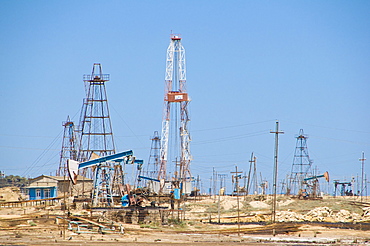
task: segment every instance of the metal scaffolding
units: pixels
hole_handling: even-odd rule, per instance
[[[78,156],[78,161],[83,162],[91,159],[93,153],[101,157],[114,154],[115,152],[115,147],[110,117],[109,112],[107,96],[105,84],[109,79],[109,74],[102,74],[102,67],[100,63],[94,63],[92,73],[84,76],[86,98],[84,99],[80,117],[80,121],[79,130],[80,140]]]
[[[64,128],[64,131],[62,143],[62,148],[60,154],[60,160],[58,169],[56,173],[56,176],[65,176],[67,173],[67,160],[69,159],[76,160],[77,158],[77,150],[78,150],[75,130],[74,123],[70,120],[69,116],[68,116],[66,121],[62,124]]]
[[[176,163],[175,179],[181,182],[190,182],[191,175],[190,170],[191,155],[190,152],[190,136],[188,128],[189,117],[188,106],[190,99],[186,90],[186,77],[185,54],[185,50],[181,43],[181,37],[175,34],[171,34],[170,39],[170,44],[167,50],[165,81],[164,104],[164,108],[162,126],[162,137],[160,153],[160,167],[158,175],[158,179],[165,180],[167,179],[167,163],[169,158]]]
[[[160,139],[158,131],[155,131],[153,136],[151,139],[151,147],[149,159],[148,163],[147,168],[145,171],[145,175],[148,177],[153,178],[157,178],[159,173],[160,163],[160,143],[161,139]]]
[[[304,135],[303,129],[300,129],[299,135],[297,137],[295,152],[292,167],[290,176],[288,181],[287,190],[287,195],[295,195],[304,189],[305,189],[306,185],[305,179],[313,176],[311,169],[312,161],[309,157],[307,145],[307,140],[308,136]]]

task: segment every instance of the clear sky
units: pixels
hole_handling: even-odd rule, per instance
[[[0,170],[10,174],[32,177],[53,174],[58,167],[62,140],[62,123],[69,116],[77,123],[84,95],[83,74],[90,74],[94,62],[102,63],[104,73],[110,74],[111,79],[106,85],[117,151],[132,149],[138,158],[148,160],[153,131],[161,131],[166,51],[170,33],[181,33],[186,51],[188,92],[191,98],[190,115],[191,150],[193,157],[191,168],[193,175],[201,175],[203,186],[208,188],[213,166],[217,172],[230,175],[237,164],[240,171],[247,171],[251,152],[257,156],[257,169],[265,179],[272,180],[274,135],[269,132],[275,128],[275,120],[279,120],[281,129],[286,133],[279,136],[279,179],[283,179],[291,170],[297,135],[302,128],[308,136],[308,150],[314,166],[321,172],[328,171],[332,179],[348,180],[361,173],[360,157],[363,150],[369,157],[364,169],[370,176],[370,110],[370,1],[149,1],[1,1],[0,2],[0,72],[1,76],[0,139]]]

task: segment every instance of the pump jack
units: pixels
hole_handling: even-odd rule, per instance
[[[319,198],[318,192],[319,190],[319,178],[323,178],[323,176],[328,183],[329,181],[329,173],[327,172],[323,173],[325,174],[309,177],[304,179],[303,184],[306,185],[307,188],[299,191],[298,198],[307,199],[315,199]]]
[[[113,176],[113,170],[116,165],[128,164],[141,163],[142,165],[142,160],[135,160],[132,149],[124,152],[102,157],[95,159],[80,163],[76,161],[68,159],[67,163],[68,173],[71,181],[74,186],[77,182],[78,169],[79,170],[92,167],[94,170],[94,178],[92,198],[92,206],[113,206],[113,194],[112,190],[114,177]],[[130,190],[127,190],[128,193]]]

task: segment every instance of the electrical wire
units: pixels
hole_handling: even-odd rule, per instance
[[[32,150],[48,150],[57,151],[60,149],[52,149],[36,148],[22,147],[6,146],[0,146],[0,148],[16,149]]]
[[[312,124],[300,123],[292,121],[287,121],[289,122],[284,122],[287,123],[295,124],[299,125],[303,125],[315,127],[321,128],[334,130],[341,131],[355,132],[362,133],[370,134],[370,132],[364,131],[355,130],[349,129],[345,129],[332,127],[322,126]]]
[[[48,146],[36,159],[31,165],[27,167],[25,171],[23,172],[22,176],[25,177],[31,170],[32,169],[36,166],[46,154],[50,151],[52,146],[53,146],[59,138],[60,141],[60,138],[64,130],[62,129],[59,133]],[[45,165],[44,163],[43,167]]]
[[[234,128],[246,126],[259,124],[264,123],[275,121],[276,120],[267,120],[265,121],[255,122],[243,124],[228,126],[213,128],[202,129],[196,130],[192,130],[192,132],[208,131],[224,129],[230,128]]]
[[[139,141],[140,145],[145,146],[141,140],[140,141],[139,135],[136,135],[135,133],[127,123],[124,119],[112,105],[110,106],[119,117],[124,123],[126,126],[137,140]]]
[[[209,140],[202,141],[196,142],[191,143],[194,145],[207,144],[212,143],[229,141],[233,140],[240,139],[257,136],[264,135],[265,135],[269,134],[268,130],[261,130],[263,131],[253,132],[254,133],[241,134],[228,137],[221,138]]]

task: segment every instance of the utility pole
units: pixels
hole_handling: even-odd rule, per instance
[[[197,199],[198,193],[200,196],[201,192],[200,181],[200,177],[201,176],[197,175],[196,183],[195,198],[195,202]]]
[[[214,201],[215,201],[217,193],[216,191],[217,187],[217,171],[216,173],[214,166],[213,168],[213,187]]]
[[[246,200],[246,196],[249,194],[249,190],[251,183],[250,181],[251,179],[252,163],[254,163],[253,158],[253,152],[252,152],[250,161],[248,162],[250,163],[248,175],[247,179],[248,179],[246,190],[246,191],[245,195],[246,194],[245,198]]]
[[[220,196],[221,196],[220,192],[222,187],[222,177],[219,173],[218,177],[220,180],[220,188],[218,194],[218,224],[220,224]]]
[[[223,194],[225,193],[221,194],[221,191],[223,187],[223,181],[227,175],[228,174],[218,174],[218,177],[220,181],[220,188],[218,194],[218,222],[220,225],[220,215],[221,211],[220,213],[221,208],[220,203],[220,199],[221,195],[225,195]]]
[[[239,181],[240,175],[238,175],[242,173],[243,172],[238,172],[238,170],[237,166],[235,166],[236,170],[235,172],[231,172],[231,174],[236,174],[234,175],[233,176],[235,180],[235,185],[233,193],[235,193],[236,191],[238,197],[239,189]]]
[[[235,172],[231,172],[232,174],[234,173],[235,175],[236,196],[237,196],[237,209],[238,217],[237,221],[238,225],[238,236],[240,236],[240,216],[239,199],[239,173],[243,173],[242,172],[238,172],[238,168],[239,167],[235,166]]]
[[[272,223],[275,223],[276,209],[276,195],[277,187],[276,182],[277,184],[278,168],[278,135],[284,133],[283,131],[279,131],[279,123],[280,122],[276,121],[276,130],[274,131],[270,131],[270,133],[274,133],[275,135],[275,149],[274,160],[273,179],[273,194],[272,213]]]
[[[361,185],[361,193],[360,191],[361,198],[361,202],[363,201],[363,197],[364,185],[364,162],[366,159],[364,156],[364,152],[362,152],[362,158],[359,159],[359,161],[361,161],[362,166],[362,170]]]
[[[367,195],[368,197],[367,188],[367,183],[368,183],[366,174],[365,173],[364,183],[365,183],[364,187],[365,191],[365,201],[367,201]]]

